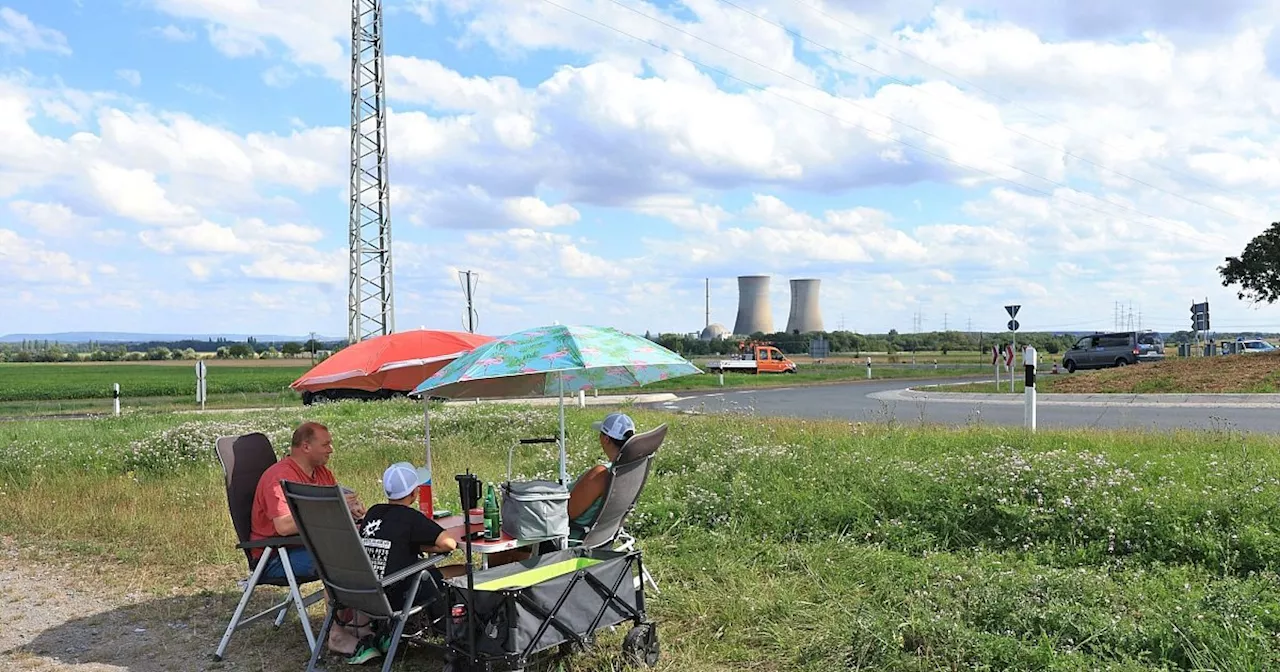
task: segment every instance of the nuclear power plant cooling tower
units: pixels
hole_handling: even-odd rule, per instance
[[[738,277],[739,291],[739,305],[733,333],[740,335],[749,335],[757,332],[772,333],[774,329],[769,294],[770,276],[742,276]]]
[[[790,283],[791,296],[790,311],[786,329],[787,333],[807,333],[825,331],[819,305],[819,279],[792,279]]]

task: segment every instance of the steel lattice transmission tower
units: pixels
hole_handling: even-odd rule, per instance
[[[356,343],[368,337],[389,334],[394,331],[394,317],[387,148],[383,38],[383,0],[353,0],[351,34],[351,146],[349,224],[349,342]]]

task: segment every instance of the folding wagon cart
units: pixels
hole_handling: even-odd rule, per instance
[[[579,547],[547,553],[522,562],[503,565],[478,572],[474,570],[470,534],[465,534],[466,575],[445,580],[444,592],[451,610],[444,623],[447,669],[453,672],[519,671],[532,663],[535,655],[557,646],[584,648],[601,628],[612,628],[629,621],[633,624],[623,640],[623,654],[628,663],[655,666],[660,652],[655,623],[649,620],[645,610],[644,583],[635,579],[643,574],[642,553],[638,549],[625,551]],[[479,480],[471,473],[457,475],[463,512],[474,508],[481,497]]]

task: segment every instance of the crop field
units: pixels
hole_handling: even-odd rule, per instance
[[[194,400],[195,390],[194,362],[175,362],[170,365],[140,363],[75,363],[61,364],[39,363],[0,363],[0,402],[50,400],[111,399],[112,383],[119,383],[123,397],[132,398],[188,396]],[[288,389],[289,384],[310,368],[306,365],[276,366],[246,365],[207,366],[207,389],[210,396],[243,393],[278,393]]]
[[[628,530],[636,535],[662,592],[646,599],[663,641],[661,670],[1054,670],[1280,670],[1280,440],[1232,433],[1026,432],[977,425],[963,428],[680,415],[630,409],[641,430],[665,421],[672,427]],[[279,447],[299,420],[320,419],[335,433],[334,473],[369,503],[379,501],[377,477],[392,460],[421,460],[421,406],[403,401],[189,417],[149,414],[73,422],[29,421],[0,424],[0,536],[14,540],[16,557],[43,568],[66,562],[96,570],[96,593],[134,596],[130,606],[88,622],[104,632],[157,633],[148,660],[177,667],[213,649],[237,598],[245,558],[236,550],[212,443],[217,435],[264,430]],[[469,468],[486,480],[503,478],[507,447],[520,437],[550,435],[556,427],[555,409],[483,405],[439,406],[432,420],[438,507],[457,508],[453,475]],[[231,653],[237,665],[259,669],[296,669],[306,660],[295,621],[276,633],[267,625],[236,636]],[[73,650],[51,633],[40,653],[0,654],[0,666],[34,657],[129,666],[131,651],[110,634]],[[609,409],[567,409],[571,475],[603,459],[588,424]],[[595,647],[562,669],[614,671],[623,632],[602,633]],[[554,448],[531,447],[516,454],[516,478],[549,478],[555,471]],[[439,670],[440,660],[410,649],[400,670]]]

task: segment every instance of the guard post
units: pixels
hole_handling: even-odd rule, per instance
[[[1037,419],[1036,398],[1036,386],[1037,352],[1033,346],[1027,346],[1024,352],[1024,364],[1025,386],[1024,390],[1025,402],[1025,409],[1024,413],[1026,428],[1033,432],[1036,430]]]
[[[116,417],[120,415],[120,387],[118,383],[113,383],[113,413]]]
[[[869,355],[866,359],[866,371],[868,380],[872,379],[872,365],[871,358]]]
[[[195,365],[196,383],[196,400],[199,404],[201,410],[205,410],[207,398],[207,370],[206,363],[202,360],[198,360]]]

